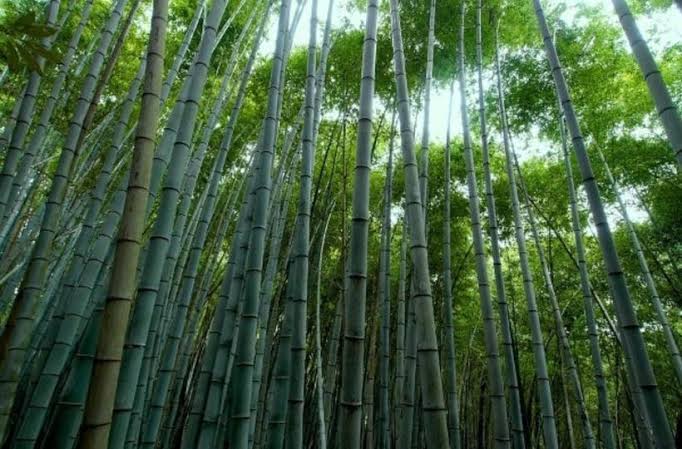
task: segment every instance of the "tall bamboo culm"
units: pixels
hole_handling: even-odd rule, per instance
[[[144,228],[146,206],[156,133],[159,118],[160,98],[165,49],[168,12],[168,0],[154,0],[141,109],[136,135],[124,208],[116,246],[109,285],[97,347],[94,369],[83,416],[83,427],[78,447],[82,449],[98,448],[107,446],[113,408],[113,403],[130,308],[135,290],[136,273]]]
[[[113,6],[109,17],[102,29],[99,45],[90,64],[75,111],[69,124],[68,133],[64,141],[56,170],[53,176],[39,231],[32,248],[28,264],[5,327],[0,338],[0,358],[2,362],[0,370],[0,425],[0,442],[4,439],[7,422],[12,405],[20,374],[41,307],[40,300],[48,275],[49,255],[59,228],[59,222],[70,176],[73,161],[76,155],[76,145],[79,139],[84,116],[90,103],[97,79],[101,71],[105,56],[121,17],[122,12],[127,0],[118,0]]]
[[[620,263],[614,240],[607,220],[599,189],[591,165],[573,106],[554,43],[551,37],[541,4],[539,0],[533,0],[540,33],[543,40],[548,61],[558,94],[583,180],[583,185],[587,195],[593,221],[597,230],[597,235],[614,301],[615,310],[620,328],[625,350],[629,352],[627,360],[635,374],[635,379],[641,389],[646,408],[645,412],[652,427],[655,444],[660,447],[673,447],[674,443],[671,429],[653,371],[645,344]]]
[[[668,88],[648,46],[641,34],[626,0],[612,0],[614,8],[641,72],[655,106],[658,115],[678,165],[678,169],[682,168],[682,119],[675,103],[671,97]]]
[[[454,80],[450,87],[444,165],[444,197],[443,260],[443,286],[444,290],[443,307],[444,344],[446,352],[445,387],[447,392],[448,424],[450,443],[452,449],[460,449],[461,445],[460,408],[457,393],[456,351],[454,337],[454,316],[452,291],[451,254],[451,143],[450,129],[452,122],[452,103],[454,91]]]
[[[367,252],[369,220],[369,196],[370,162],[372,142],[373,114],[377,36],[378,0],[368,0],[363,45],[362,71],[360,85],[360,94],[357,127],[356,159],[352,207],[352,215],[347,280],[347,290],[344,302],[340,406],[338,447],[345,447],[349,449],[361,449],[362,397],[364,370],[365,326],[367,283]]]
[[[572,166],[566,139],[566,133],[560,106],[558,110],[560,117],[559,125],[561,137],[562,153],[565,167],[571,214],[571,224],[575,240],[577,260],[580,279],[587,330],[590,343],[590,351],[598,401],[600,431],[599,436],[601,443],[605,449],[616,449],[616,443],[613,422],[609,408],[608,395],[597,325],[595,317],[592,293],[587,267],[585,250],[573,177]]]
[[[478,106],[481,123],[482,145],[482,158],[485,181],[485,191],[488,219],[488,228],[495,281],[495,295],[497,300],[506,372],[506,385],[508,390],[512,444],[513,449],[525,449],[525,432],[522,411],[517,362],[514,352],[514,348],[501,255],[497,215],[490,164],[490,152],[488,142],[487,124],[485,120],[485,102],[483,86],[482,55],[482,35],[479,39],[477,34],[477,63],[479,98]],[[499,19],[495,31],[495,54],[496,80],[500,82],[499,57]],[[477,14],[477,26],[480,30],[481,10]],[[501,88],[498,84],[498,92],[501,92]]]
[[[505,155],[506,171],[510,188],[514,220],[515,236],[523,280],[523,285],[527,306],[530,325],[538,394],[542,419],[542,430],[545,444],[548,449],[559,449],[555,414],[544,342],[537,303],[534,281],[529,262],[529,257],[526,247],[525,231],[522,220],[520,202],[514,173],[511,143],[511,138],[508,127],[504,97],[504,90],[501,78],[500,65],[498,55],[497,68],[498,96],[499,100],[500,118],[502,124],[503,144]]]
[[[422,201],[419,184],[418,171],[414,149],[414,137],[410,113],[408,88],[399,12],[397,0],[391,0],[391,32],[392,36],[394,71],[396,83],[402,154],[403,158],[405,182],[406,213],[410,238],[410,250],[413,262],[414,294],[410,296],[413,303],[416,319],[417,353],[419,377],[425,380],[420,384],[422,413],[424,425],[424,434],[427,448],[432,449],[449,447],[449,440],[447,418],[437,341],[425,230],[425,217],[421,209]]]
[[[281,0],[278,35],[275,49],[269,87],[267,110],[263,123],[259,169],[255,177],[254,192],[253,220],[248,244],[249,250],[245,264],[244,297],[238,333],[235,338],[239,343],[240,351],[235,355],[234,392],[233,402],[237,405],[232,415],[232,429],[230,437],[230,446],[236,449],[247,449],[248,443],[252,379],[254,369],[258,312],[258,302],[263,271],[264,244],[272,184],[272,169],[279,117],[278,101],[283,81],[281,70],[285,55],[284,48],[284,37],[289,19],[290,0]]]
[[[640,270],[651,299],[651,302],[660,325],[661,325],[668,349],[671,356],[671,361],[677,377],[678,384],[682,385],[682,356],[662,303],[656,284],[643,251],[640,241],[634,226],[631,220],[619,186],[611,171],[607,162],[601,150],[597,147],[597,153],[605,169],[607,177],[616,196],[618,208],[625,224],[631,244],[636,254],[640,266]]]
[[[503,380],[499,357],[496,326],[487,268],[487,261],[480,218],[480,208],[469,122],[465,83],[466,78],[465,55],[465,8],[462,2],[459,47],[459,79],[465,167],[467,174],[468,198],[475,260],[481,311],[487,360],[488,386],[494,420],[494,447],[499,449],[504,448],[510,448],[510,440]],[[476,11],[477,42],[477,57],[481,59],[481,17],[482,1],[478,0]],[[485,127],[485,116],[481,114],[482,146],[487,146]]]

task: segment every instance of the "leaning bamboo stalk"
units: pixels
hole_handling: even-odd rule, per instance
[[[613,423],[608,402],[608,394],[596,321],[594,312],[593,297],[587,267],[585,251],[573,177],[573,171],[567,144],[563,117],[559,124],[562,142],[562,150],[567,180],[571,213],[571,222],[576,248],[577,261],[580,277],[587,331],[590,342],[590,347],[593,371],[598,398],[599,418],[600,428],[599,437],[605,449],[616,449]]]
[[[85,403],[90,384],[98,334],[104,308],[104,297],[106,293],[107,276],[113,257],[114,251],[109,251],[99,277],[92,293],[93,297],[102,299],[96,305],[84,331],[77,350],[64,387],[55,406],[55,419],[51,424],[46,437],[46,444],[57,449],[73,449],[78,441]]]
[[[333,214],[329,213],[323,229],[320,245],[320,252],[318,258],[316,293],[315,337],[316,353],[316,382],[317,408],[319,441],[320,449],[327,449],[327,435],[324,402],[324,382],[322,370],[322,364],[321,321],[320,317],[321,295],[321,281],[323,254],[328,227]],[[334,210],[334,201],[330,207],[330,212]]]
[[[672,363],[677,379],[678,383],[682,384],[682,357],[659,294],[636,231],[628,213],[626,205],[621,194],[619,185],[612,173],[601,150],[597,148],[598,155],[605,169],[607,177],[616,196],[618,208],[623,219],[633,248],[636,254],[639,263],[642,276],[644,280],[651,299],[652,304],[658,320],[662,328],[668,350],[672,359]]]
[[[198,147],[194,152],[183,187],[184,191],[183,196],[173,228],[170,245],[153,310],[149,331],[146,337],[148,345],[163,347],[160,341],[165,340],[165,327],[159,323],[168,323],[167,317],[175,313],[166,314],[166,319],[161,320],[162,310],[175,310],[175,289],[180,287],[179,283],[183,270],[183,264],[178,262],[181,252],[187,257],[186,246],[192,242],[192,238],[183,239],[183,231],[200,168],[207,149],[211,133],[214,129],[227,97],[227,86],[236,62],[236,55],[239,49],[239,44],[249,29],[250,22],[247,22],[233,50],[231,59],[223,75],[223,79],[218,95],[215,100],[200,143]],[[158,364],[160,353],[152,352],[145,348],[145,358],[143,363],[148,363],[149,358],[153,366],[149,368],[152,376],[156,375]],[[125,441],[125,422],[130,419],[129,410],[123,401],[120,408],[122,421],[121,430],[123,441]],[[139,393],[146,396],[148,382],[145,378],[139,377],[138,387],[143,390]],[[131,367],[131,373],[134,375],[139,360],[131,359],[134,363]],[[137,351],[137,346],[135,342],[131,342],[130,351]],[[213,204],[209,204],[205,212],[213,213]],[[197,208],[195,212],[196,219],[199,220],[198,212],[201,208]],[[121,398],[127,398],[125,391],[120,393]],[[187,301],[187,292],[184,292],[183,301]],[[181,250],[183,240],[187,240],[185,247]],[[250,18],[255,17],[255,9]],[[126,365],[126,359],[124,355],[124,369]],[[203,192],[208,195],[208,189]],[[115,410],[115,424],[117,414]],[[172,370],[166,372],[167,376]],[[213,203],[214,193],[211,199]],[[176,276],[173,272],[179,272]],[[170,363],[169,359],[164,363]]]
[[[194,283],[199,266],[201,251],[207,238],[208,226],[214,212],[217,189],[231,145],[221,145],[221,150],[214,164],[213,174],[208,189],[208,203],[203,206],[199,221],[200,226],[194,240],[189,262],[181,283],[177,301],[179,306],[173,321],[169,336],[169,344],[164,349],[161,358],[162,365],[155,383],[151,406],[147,418],[147,426],[144,431],[142,442],[143,447],[152,446],[156,440],[160,429],[160,417],[165,404],[172,375],[175,371],[175,363],[181,335],[184,331],[187,313],[194,288]],[[265,18],[261,22],[249,61],[244,71],[238,97],[231,119],[231,129],[233,129],[239,114],[243,100],[245,90],[250,76],[255,54],[259,46],[265,23]],[[268,17],[268,11],[264,11],[263,17]]]
[[[540,33],[543,40],[546,54],[560,100],[575,152],[590,206],[591,214],[597,230],[598,239],[604,260],[607,274],[614,298],[614,302],[625,350],[629,352],[629,363],[645,398],[646,412],[652,427],[655,444],[661,447],[673,447],[674,443],[670,426],[645,344],[621,266],[612,233],[609,226],[597,183],[592,170],[590,159],[587,153],[577,117],[573,108],[570,95],[555,46],[552,40],[542,7],[539,0],[533,0]]]
[[[36,62],[38,69],[31,72],[22,97],[16,101],[21,103],[15,124],[12,129],[12,134],[8,141],[9,145],[4,152],[4,159],[2,169],[0,173],[0,216],[4,215],[10,193],[12,181],[16,173],[17,166],[33,119],[34,111],[42,79],[42,69],[45,63],[45,57],[38,55]],[[47,9],[46,25],[51,28],[56,24],[61,0],[50,0]],[[40,44],[46,49],[50,49],[56,36],[42,37]]]
[[[560,358],[564,370],[566,370],[573,388],[574,399],[580,415],[582,430],[584,448],[594,449],[596,445],[586,408],[582,385],[567,335],[561,311],[549,266],[541,242],[535,215],[530,207],[529,195],[515,153],[513,153],[520,188],[524,196],[524,201],[533,239],[550,301],[550,305],[553,313],[560,347]]]
[[[197,421],[196,430],[189,428],[183,438],[183,447],[192,447],[207,448],[212,447],[220,418],[223,391],[227,375],[235,323],[238,319],[237,312],[243,276],[243,270],[250,230],[250,221],[252,204],[250,192],[254,186],[254,178],[259,162],[258,154],[259,150],[257,146],[248,172],[239,215],[239,220],[232,240],[229,260],[224,274],[219,296],[219,311],[214,319],[215,328],[212,326],[203,360],[195,398],[190,416],[190,423]]]
[[[513,449],[525,449],[524,427],[521,404],[518,369],[513,346],[511,326],[505,288],[505,283],[500,252],[500,245],[497,215],[493,187],[488,141],[487,127],[484,116],[485,106],[483,91],[482,62],[482,37],[479,30],[477,37],[477,58],[479,97],[479,114],[481,118],[482,148],[482,156],[485,179],[485,191],[488,216],[488,231],[491,242],[491,252],[492,256],[501,332],[506,368],[506,381],[509,394],[511,419],[510,424]],[[499,21],[496,28],[495,43],[495,55],[496,69],[498,74],[497,81],[501,83],[499,67]],[[480,31],[480,19],[481,13],[480,8],[477,14],[477,26]],[[501,84],[498,84],[498,91],[501,91]]]
[[[49,95],[41,113],[39,121],[24,152],[12,182],[12,186],[5,204],[4,221],[7,217],[25,185],[30,169],[33,164],[33,159],[45,142],[52,116],[56,108],[58,98],[62,91],[70,67],[75,55],[83,30],[89,19],[93,1],[87,0],[82,9],[80,21],[69,42],[65,53],[59,66],[57,75],[54,81]],[[2,206],[0,206],[0,216],[2,216]]]
[[[406,273],[406,260],[407,240],[406,235],[405,222],[402,222],[399,266],[399,276],[397,294],[396,320],[395,343],[395,358],[394,393],[393,427],[392,438],[399,444],[401,402],[403,395],[403,389],[405,378],[405,299]]]
[[[158,295],[164,264],[157,262],[167,257],[169,250],[173,225],[179,208],[179,197],[189,157],[189,145],[192,138],[201,93],[206,83],[208,67],[215,47],[216,28],[225,8],[224,0],[213,3],[208,15],[191,74],[186,82],[187,95],[184,102],[167,175],[162,189],[159,210],[145,256],[144,267],[141,272],[140,282],[137,288],[137,296],[127,339],[142,343],[132,348],[134,354],[130,355],[130,351],[124,351],[123,370],[124,376],[120,378],[121,385],[118,390],[125,394],[127,399],[126,404],[132,404],[134,400],[131,396],[136,392],[141,365],[141,361],[153,317],[153,310]],[[116,418],[116,432],[113,439],[120,447],[127,433],[125,420],[119,425]],[[116,409],[124,408],[123,418],[129,417],[129,407],[121,407],[121,398],[118,397]],[[155,162],[163,148],[159,148],[154,157]],[[152,170],[152,178],[158,174],[156,166]],[[146,210],[148,211],[153,200],[147,203]],[[150,190],[154,187],[150,178]],[[119,373],[117,369],[116,378],[118,383]],[[131,356],[133,362],[127,362]],[[131,308],[130,302],[126,307]],[[162,144],[166,144],[162,137]]]
[[[259,322],[259,332],[256,350],[256,357],[253,381],[253,392],[251,400],[251,416],[250,443],[253,445],[257,422],[258,407],[263,387],[264,359],[266,347],[266,340],[272,338],[268,331],[268,325],[274,304],[272,304],[274,284],[281,254],[281,243],[287,217],[290,197],[288,189],[281,189],[284,193],[279,201],[281,205],[277,209],[273,218],[274,222],[273,236],[271,241],[266,272],[261,291],[261,308]]]
[[[422,130],[420,180],[420,191],[422,204],[422,208],[425,218],[428,204],[429,154],[430,132],[429,134],[430,122],[431,88],[433,75],[435,34],[436,0],[430,0],[428,30],[426,69],[424,87],[423,86],[424,96],[423,125]]]
[[[390,413],[389,382],[390,348],[390,324],[391,320],[390,313],[390,278],[391,262],[390,258],[392,198],[393,166],[393,155],[395,116],[394,111],[392,122],[388,161],[386,167],[386,176],[384,188],[384,200],[382,224],[380,254],[380,266],[377,293],[377,303],[381,305],[380,337],[379,382],[379,431],[377,441],[377,447],[386,449],[390,448]]]
[[[80,284],[85,281],[82,277],[93,277],[93,273],[88,273],[92,261],[87,254],[91,236],[94,231],[95,221],[100,205],[104,199],[105,180],[102,186],[99,185],[99,179],[108,178],[104,173],[98,178],[98,186],[93,190],[87,216],[92,218],[85,221],[76,242],[70,270],[66,275],[63,288],[62,299],[64,306],[63,319],[59,320],[53,316],[51,321],[58,321],[54,343],[50,349],[50,353],[38,382],[39,395],[32,395],[31,405],[25,414],[24,424],[29,440],[35,441],[47,415],[52,398],[57,389],[60,376],[72,357],[72,349],[77,342],[78,330],[83,320],[88,316],[85,312],[89,305],[89,296],[79,292]],[[146,66],[142,61],[139,82],[133,82],[128,99],[131,110],[135,98]],[[127,124],[127,119],[124,112],[117,130],[121,135]],[[113,159],[105,161],[103,172],[108,164],[110,172]],[[96,247],[89,253],[97,254]],[[109,226],[117,227],[118,223],[113,223]],[[108,248],[99,250],[105,254]],[[112,147],[114,154],[116,149],[115,143]],[[89,231],[84,227],[89,225]],[[91,284],[96,280],[90,279]],[[94,208],[98,210],[91,212]]]
[[[553,402],[543,336],[537,304],[534,280],[529,264],[529,257],[526,247],[525,232],[520,210],[520,204],[514,172],[511,145],[511,139],[508,127],[502,82],[498,63],[498,89],[500,117],[502,123],[503,143],[505,155],[506,171],[511,194],[515,233],[523,281],[524,294],[526,299],[531,331],[531,335],[539,401],[542,418],[542,431],[545,444],[549,449],[558,449],[558,439],[556,427],[556,419]]]
[[[76,154],[80,153],[81,147],[92,126],[100,101],[103,91],[108,84],[127,38],[140,5],[141,0],[132,0],[131,4],[124,20],[120,27],[116,41],[111,51],[107,54],[106,63],[97,82],[86,113],[84,117],[81,131],[78,142],[76,146]]]
[[[118,0],[108,20],[102,30],[99,47],[92,61],[90,70],[82,87],[77,107],[69,126],[69,130],[60,155],[57,169],[53,177],[39,232],[31,252],[29,263],[11,311],[9,319],[0,339],[0,351],[3,362],[0,375],[0,440],[2,440],[21,369],[23,365],[32,332],[36,324],[36,315],[48,273],[49,256],[58,228],[72,163],[75,157],[75,147],[80,134],[83,116],[87,108],[97,77],[101,70],[104,60],[104,54],[110,45],[114,31],[120,19],[122,9],[127,0]]]
[[[78,446],[83,449],[101,447],[108,443],[116,387],[128,318],[135,287],[135,278],[144,224],[144,211],[148,196],[149,181],[156,129],[158,123],[160,103],[159,99],[164,61],[168,7],[168,0],[154,0],[141,112],[136,134],[134,151],[132,159],[124,209],[115,252],[107,297],[102,315],[102,326],[98,340],[93,372],[83,417],[83,428]]]
[[[5,151],[7,146],[9,143],[21,109],[22,103],[21,101],[16,101],[11,111],[4,124],[4,127],[2,135],[0,135],[0,150]],[[24,86],[21,91],[19,98],[23,98],[26,92],[27,86]]]
[[[424,419],[426,446],[433,449],[447,447],[449,443],[447,423],[447,411],[445,404],[436,333],[425,230],[425,218],[421,208],[422,201],[419,186],[418,173],[414,151],[414,137],[412,129],[409,105],[409,97],[399,13],[397,0],[391,0],[392,41],[394,52],[394,66],[401,134],[401,144],[405,178],[406,212],[411,246],[410,250],[414,267],[414,294],[411,300],[414,304],[416,318],[418,371],[421,379],[429,379],[421,383],[422,411]]]
[[[656,111],[678,164],[678,170],[682,165],[682,119],[655,60],[646,42],[640,32],[636,22],[630,10],[626,0],[612,0],[614,8],[632,50],[634,57],[638,64],[645,81],[651,97],[656,107]]]
[[[507,409],[504,392],[504,385],[499,358],[496,327],[487,268],[487,261],[480,218],[481,215],[469,123],[465,83],[466,77],[464,44],[465,34],[465,13],[464,4],[462,2],[459,49],[459,80],[464,152],[469,197],[468,199],[472,232],[481,313],[483,321],[484,338],[487,361],[487,368],[490,398],[494,415],[494,448],[510,448],[511,439],[509,433],[507,418]],[[478,0],[476,13],[477,19],[477,46],[480,58],[480,42],[481,38],[480,17],[482,1]],[[483,146],[487,146],[484,113],[481,118]]]
[[[186,30],[182,41],[164,80],[160,97],[162,105],[165,103],[169,96],[181,65],[190,46],[191,41],[195,33],[203,12],[205,12],[205,0],[200,0],[200,1],[196,8],[193,16]]]

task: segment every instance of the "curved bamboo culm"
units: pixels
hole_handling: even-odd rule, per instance
[[[447,363],[445,373],[446,378],[445,383],[447,394],[448,418],[448,427],[451,449],[461,449],[461,432],[459,412],[460,407],[457,395],[457,389],[456,350],[454,338],[454,327],[453,323],[454,315],[452,288],[451,257],[451,149],[452,102],[454,94],[454,79],[450,86],[444,161],[444,186],[443,253],[443,287],[444,291],[443,306],[443,317],[445,332],[445,343]]]
[[[418,369],[420,378],[424,380],[420,385],[424,433],[427,448],[432,449],[448,447],[449,443],[447,420],[447,410],[445,404],[436,333],[425,231],[425,218],[421,208],[421,198],[416,160],[414,153],[414,138],[411,122],[405,61],[397,0],[391,0],[391,22],[394,68],[396,82],[402,153],[404,163],[406,210],[411,245],[410,250],[413,263],[414,283],[414,295],[411,295],[416,317],[416,326]]]
[[[467,176],[468,198],[478,285],[481,313],[483,321],[484,338],[487,361],[487,368],[490,397],[493,412],[493,419],[494,447],[499,449],[511,447],[504,390],[504,383],[500,364],[497,337],[497,333],[487,269],[487,261],[480,218],[481,214],[480,209],[471,137],[470,132],[465,82],[466,78],[465,55],[465,5],[462,1],[458,62],[459,62],[459,80],[463,136],[464,156]],[[480,59],[480,14],[482,6],[482,1],[478,0],[476,12],[477,34],[477,47]],[[483,145],[487,145],[486,140],[484,115],[481,116]]]
[[[604,166],[608,180],[612,187],[616,196],[618,208],[625,223],[632,246],[637,256],[642,276],[650,295],[652,304],[658,320],[662,328],[668,350],[672,358],[672,364],[679,384],[682,385],[682,357],[677,343],[669,322],[654,280],[650,270],[636,231],[628,213],[626,205],[620,192],[619,186],[611,171],[601,150],[597,146],[597,152],[600,159]]]
[[[648,354],[620,263],[614,240],[606,216],[605,211],[573,106],[557,53],[539,0],[533,0],[540,33],[542,37],[547,57],[572,141],[589,203],[592,217],[597,229],[597,234],[614,300],[615,309],[625,350],[629,353],[628,362],[641,389],[646,408],[645,412],[651,425],[655,444],[659,447],[674,447],[672,433]]]
[[[362,68],[357,128],[356,159],[355,165],[349,262],[347,278],[347,293],[344,300],[341,384],[338,446],[350,449],[360,449],[361,445],[362,396],[364,372],[364,358],[357,355],[364,354],[367,286],[367,263],[369,216],[369,187],[373,118],[373,102],[375,79],[378,9],[378,0],[368,0],[363,47]]]
[[[424,94],[424,103],[421,151],[420,184],[420,192],[422,200],[422,208],[425,218],[428,204],[428,182],[429,176],[428,172],[429,162],[429,152],[430,132],[429,134],[430,120],[431,86],[432,82],[434,58],[435,32],[436,0],[430,0],[427,51],[426,71],[425,75]]]
[[[678,171],[682,166],[682,119],[675,103],[672,99],[665,81],[647,44],[640,32],[636,22],[630,10],[626,0],[612,0],[613,5],[639,67],[657,111],[658,116],[665,131],[669,143],[672,149],[678,165]]]
[[[530,206],[530,196],[526,187],[515,152],[512,150],[513,156],[518,177],[518,182],[524,196],[524,203],[533,238],[548,294],[558,336],[562,369],[566,370],[572,384],[575,401],[581,421],[581,427],[585,449],[596,449],[595,441],[585,403],[582,385],[563,321],[562,314],[552,279],[552,275],[542,246],[535,216]],[[563,395],[566,402],[568,395]]]
[[[573,177],[572,166],[567,144],[563,116],[559,106],[560,119],[559,124],[562,143],[562,150],[567,180],[571,213],[571,224],[574,236],[579,274],[588,335],[590,342],[590,351],[598,401],[600,430],[599,436],[604,449],[616,449],[616,443],[613,422],[609,408],[608,399],[608,391],[605,378],[596,320],[594,312],[593,299],[587,267],[585,251]]]
[[[503,144],[505,155],[506,171],[510,188],[514,221],[515,234],[522,274],[524,292],[526,299],[530,324],[534,362],[538,386],[538,395],[542,417],[542,428],[545,444],[548,449],[559,449],[555,415],[543,337],[537,303],[533,277],[530,269],[524,229],[521,215],[519,198],[514,174],[510,135],[508,127],[504,97],[504,92],[500,75],[498,62],[498,95],[503,137]]]
[[[253,221],[250,234],[248,255],[245,263],[244,296],[239,328],[235,340],[239,342],[239,350],[234,359],[236,369],[233,380],[234,392],[233,402],[236,406],[232,416],[232,431],[230,437],[230,447],[237,449],[246,449],[248,444],[252,379],[255,359],[256,333],[259,306],[258,302],[263,271],[264,243],[272,183],[272,163],[276,138],[276,132],[279,119],[278,100],[283,81],[281,70],[284,57],[284,36],[286,32],[289,16],[289,0],[282,0],[278,28],[278,36],[274,53],[269,87],[267,111],[263,123],[263,139],[260,154],[259,169],[255,179],[254,192]]]
[[[113,34],[120,20],[122,10],[127,0],[118,0],[102,30],[100,42],[83,85],[76,109],[69,125],[68,134],[64,142],[56,171],[53,176],[39,232],[33,246],[26,271],[12,307],[9,318],[0,338],[0,358],[3,362],[0,370],[0,440],[4,439],[4,434],[12,403],[32,332],[35,327],[40,300],[47,279],[49,262],[48,254],[52,247],[56,235],[72,164],[75,157],[75,146],[79,138],[83,119],[104,61],[104,56],[111,42]]]
[[[488,231],[491,242],[491,251],[495,281],[495,294],[497,299],[501,333],[506,367],[506,382],[509,396],[510,424],[513,449],[525,449],[525,437],[517,363],[514,353],[514,347],[502,265],[497,216],[490,165],[487,126],[485,118],[485,103],[483,86],[482,61],[481,11],[480,7],[477,16],[477,58],[479,113],[481,122],[482,146],[482,158],[485,180],[485,191],[488,219]],[[495,43],[495,63],[497,86],[498,92],[502,92],[501,84],[499,52],[499,19],[496,26]]]
[[[328,226],[332,216],[335,203],[332,202],[323,231],[318,262],[317,296],[316,307],[316,333],[317,357],[316,376],[318,400],[318,411],[320,448],[326,449],[328,445],[331,411],[330,386],[335,380],[335,373],[329,374],[327,379],[323,374],[323,370],[320,313],[319,309],[321,305],[321,282],[323,253]],[[316,81],[313,141],[316,142],[319,130],[328,59],[331,47],[331,34],[334,6],[334,0],[329,0],[317,79]],[[338,311],[335,315],[333,333],[338,328],[340,333],[340,309],[337,304]],[[337,351],[333,349],[329,352],[328,359],[335,364]],[[315,199],[313,199],[312,209],[314,212]],[[330,185],[333,178],[333,174],[329,179]],[[336,151],[332,164],[336,161]],[[328,361],[327,367],[331,366]]]

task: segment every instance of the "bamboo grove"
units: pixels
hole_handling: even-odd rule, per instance
[[[8,449],[298,449],[445,449],[682,449],[682,322],[681,217],[682,121],[677,106],[682,100],[682,3],[641,0],[385,0],[25,0],[0,2],[0,444]],[[656,35],[665,21],[677,24],[676,32]]]

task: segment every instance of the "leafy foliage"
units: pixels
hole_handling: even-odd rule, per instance
[[[46,25],[37,11],[40,3],[12,2],[8,0],[4,0],[0,7],[0,61],[4,62],[13,72],[17,72],[24,68],[42,73],[43,69],[41,58],[55,64],[58,60],[58,52],[44,48],[43,39],[53,36],[57,31],[57,27]]]

